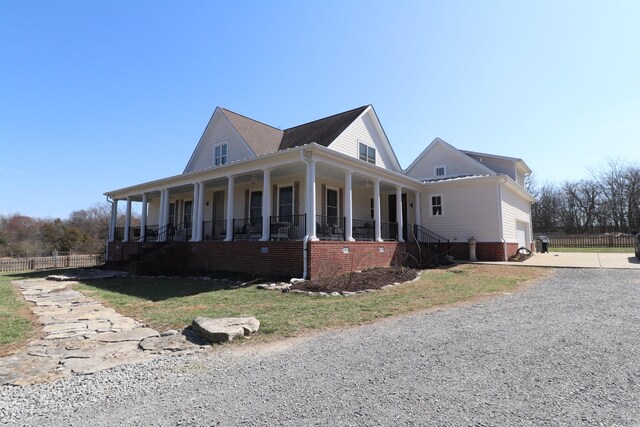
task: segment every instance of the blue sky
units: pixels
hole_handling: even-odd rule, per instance
[[[407,166],[437,136],[459,148],[523,158],[540,181],[557,182],[589,177],[589,169],[615,158],[640,164],[640,1],[482,1],[415,1],[229,2],[109,1],[4,1],[0,2],[0,215],[14,212],[43,217],[66,217],[68,213],[103,200],[105,191],[181,173],[215,107],[219,105],[282,129],[366,104],[373,104],[403,168]]]

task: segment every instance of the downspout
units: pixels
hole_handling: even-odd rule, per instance
[[[308,247],[309,231],[307,225],[309,224],[305,224],[306,233],[303,239],[303,271],[302,278],[293,278],[289,280],[292,284],[305,281],[308,277]],[[309,189],[310,185],[309,173],[310,163],[305,159],[304,150],[301,150],[300,153],[302,162],[306,164],[307,168],[306,184],[306,191],[305,198],[308,199],[310,193]],[[306,210],[308,215],[308,205]]]
[[[113,226],[112,221],[112,216],[110,213],[109,226],[109,230],[106,243],[106,253],[105,264],[109,259],[109,244]],[[107,201],[111,206],[110,212],[114,211],[113,210],[113,201],[110,195],[106,195],[106,199]]]
[[[501,185],[507,182],[507,178],[503,178],[502,182],[497,182],[497,196],[498,218],[498,228],[501,241],[503,248],[503,256],[502,261],[507,261],[507,243],[504,238],[503,231],[503,227],[502,206]]]

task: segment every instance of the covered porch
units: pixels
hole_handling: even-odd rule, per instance
[[[331,158],[310,150],[296,150],[298,153],[284,153],[276,161],[262,162],[255,160],[249,164],[208,169],[190,178],[183,175],[149,187],[154,183],[113,196],[109,242],[170,242],[303,240],[356,241],[399,241],[412,240],[417,227],[421,227],[420,188],[411,180],[357,160]],[[132,209],[136,204],[140,214],[139,225],[132,226]],[[118,209],[121,203],[125,203],[124,223],[118,223]]]

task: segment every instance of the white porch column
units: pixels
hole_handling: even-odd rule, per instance
[[[375,233],[375,240],[379,242],[383,241],[381,234],[381,211],[380,188],[380,180],[376,179],[374,181],[374,211]]]
[[[126,201],[125,226],[124,224],[125,229],[124,232],[124,237],[123,241],[128,243],[130,236],[131,214],[131,196],[127,196]]]
[[[310,160],[307,169],[307,218],[309,240],[314,241],[319,240],[316,235],[316,198],[315,161]]]
[[[192,228],[191,233],[192,233],[190,241],[198,241],[197,232],[197,224],[199,220],[198,216],[199,212],[199,191],[200,183],[194,183],[193,186],[194,191],[193,195],[192,212],[192,216],[191,220],[192,224]]]
[[[263,181],[262,204],[262,234],[261,241],[268,241],[270,236],[270,228],[271,202],[271,170],[266,168],[263,172]]]
[[[415,207],[414,205],[415,211],[415,219],[414,223],[419,226],[423,225],[422,224],[421,219],[421,196],[420,192],[416,192],[415,195]]]
[[[162,215],[163,221],[160,226],[161,228],[165,227],[164,229],[164,233],[162,236],[161,241],[168,241],[168,231],[169,233],[168,226],[170,218],[169,212],[170,214],[170,194],[169,189],[164,189],[164,195],[163,204],[161,208],[163,213]]]
[[[354,241],[352,230],[353,225],[352,222],[352,171],[347,171],[345,175],[345,199],[344,203],[345,225],[345,241]]]
[[[117,223],[117,208],[118,200],[114,199],[111,206],[111,219],[110,223],[109,240],[111,242],[115,241],[115,230]]]
[[[402,189],[399,185],[396,188],[396,212],[398,233],[397,238],[397,242],[404,242],[403,235],[403,228],[402,205]]]
[[[205,187],[204,182],[200,182],[198,192],[198,207],[197,220],[196,233],[197,241],[202,241],[203,237],[204,208],[205,202],[204,204],[204,199]]]
[[[226,217],[226,236],[225,241],[233,241],[233,227],[234,205],[234,182],[235,180],[234,176],[228,176],[227,198],[226,205],[227,210]]]
[[[158,216],[158,227],[159,229],[163,227],[164,221],[164,208],[165,190],[161,188],[160,192],[160,196]]]
[[[144,242],[146,233],[147,218],[148,214],[148,198],[146,193],[142,193],[142,205],[141,209],[140,228],[141,226],[140,233],[140,241]]]

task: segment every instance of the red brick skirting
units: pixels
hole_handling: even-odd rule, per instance
[[[414,265],[417,252],[416,244],[392,242],[369,242],[317,241],[309,243],[309,270],[310,278],[332,277],[351,272],[376,267],[388,267],[392,265]]]
[[[515,255],[519,247],[518,243],[506,243],[506,259],[505,256],[505,243],[501,242],[477,242],[476,247],[476,256],[479,261],[506,261],[508,257]],[[469,260],[469,252],[468,243],[464,242],[465,243],[456,243],[451,245],[452,248],[450,253],[456,260]]]
[[[240,272],[264,276],[287,278],[301,277],[303,273],[303,241],[239,241],[229,242],[217,241],[215,242],[177,242],[151,246],[141,253],[140,244],[116,242],[109,244],[109,262],[118,264],[122,261],[133,271],[143,274],[189,274],[222,271]],[[308,243],[308,271],[310,278],[331,277],[354,271],[377,267],[387,267],[393,265],[404,265],[415,266],[419,256],[417,245],[410,243],[388,242],[364,242],[316,241]],[[504,242],[478,242],[476,249],[477,259],[483,261],[504,261]],[[469,260],[468,243],[451,244],[450,254],[456,259]],[[518,243],[506,243],[507,257],[515,254],[518,248]]]

